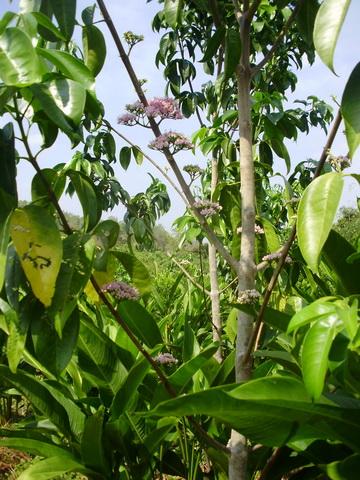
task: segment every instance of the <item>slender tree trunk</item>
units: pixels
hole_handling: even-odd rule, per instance
[[[241,185],[240,192],[241,196],[242,220],[241,248],[238,278],[238,292],[254,289],[256,271],[254,257],[255,236],[254,232],[255,224],[255,187],[254,168],[252,150],[252,130],[250,96],[250,81],[251,77],[249,60],[250,54],[250,25],[243,16],[240,22],[240,29],[242,44],[242,54],[240,63],[237,70],[238,104],[240,164],[240,177]],[[237,383],[250,379],[251,369],[251,361],[244,362],[244,357],[246,353],[253,326],[253,317],[240,311],[238,315],[235,370]],[[246,480],[247,459],[248,455],[246,438],[237,432],[233,430],[231,436],[230,443],[231,455],[229,465],[229,480]]]
[[[219,348],[214,355],[214,357],[218,362],[222,362],[221,333],[220,301],[219,286],[217,272],[217,263],[216,250],[213,245],[209,243],[208,249],[209,261],[210,291],[211,306],[212,316],[211,315],[212,320],[213,340],[221,342]],[[211,169],[211,198],[215,190],[218,182],[218,161],[216,158],[212,158]]]

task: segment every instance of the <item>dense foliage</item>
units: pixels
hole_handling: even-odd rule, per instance
[[[359,229],[342,236],[345,226],[332,229],[342,193],[345,169],[360,143],[360,64],[356,65],[345,87],[338,114],[313,94],[289,106],[285,93],[296,90],[297,78],[292,69],[314,61],[315,50],[331,71],[337,39],[351,0],[295,1],[163,0],[152,28],[162,34],[155,65],[164,69],[167,97],[147,99],[130,59],[132,48],[142,48],[142,36],[126,31],[123,42],[102,0],[78,13],[75,0],[22,0],[20,12],[7,11],[0,21],[0,113],[4,119],[0,134],[0,318],[2,415],[13,423],[0,429],[0,445],[25,452],[34,457],[18,477],[23,480],[48,479],[76,471],[92,479],[208,478],[238,480],[352,479],[360,464],[360,336],[358,303],[360,284]],[[151,129],[155,136],[148,146],[162,153],[176,179],[176,189],[186,203],[186,211],[175,223],[182,245],[191,245],[183,254],[154,252],[154,244],[176,249],[155,223],[171,207],[165,184],[153,176],[147,190],[132,197],[113,174],[116,161],[126,171],[131,161],[154,161],[141,147],[128,142],[122,132],[136,125]],[[107,57],[99,12],[111,34],[139,99],[125,107],[116,128],[107,121],[104,107],[96,95],[95,80]],[[330,134],[319,159],[292,165],[286,143],[318,126]],[[37,161],[40,153],[51,149],[59,135],[67,135],[76,151],[68,161],[43,170]],[[16,185],[23,161],[34,167],[30,204],[19,204]],[[164,122],[194,116],[200,124],[191,139],[176,131],[161,131]],[[69,221],[58,201],[65,194],[78,196],[83,212],[81,223]],[[179,159],[185,149],[201,152],[206,159],[206,168],[188,164],[183,170]],[[349,148],[347,157],[330,151],[342,120]],[[120,202],[126,210],[119,249],[120,223],[101,216]],[[40,151],[31,151],[29,128],[37,128],[44,140]],[[274,184],[278,159],[283,160],[287,171],[282,187]],[[209,78],[198,92],[192,83],[200,67]],[[12,408],[15,399],[25,402],[26,414],[14,418]],[[81,30],[82,45],[75,45],[74,30]],[[166,181],[175,181],[159,166]]]

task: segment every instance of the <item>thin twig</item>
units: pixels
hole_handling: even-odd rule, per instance
[[[257,480],[266,480],[269,473],[283,451],[284,447],[277,447],[273,452],[271,456],[268,460],[266,464],[261,472],[259,478],[258,476]]]
[[[286,256],[288,255],[290,248],[296,237],[296,224],[295,224],[286,243],[283,248],[281,256],[275,269],[265,292],[263,302],[257,316],[247,350],[243,360],[244,364],[248,363],[254,347],[259,341],[259,332],[263,323],[265,311],[269,302],[271,295],[276,284],[280,273],[285,263]],[[320,175],[327,157],[339,128],[342,119],[340,109],[337,114],[325,145],[322,152],[321,156],[312,180],[313,181]]]
[[[210,296],[210,292],[206,289],[193,278],[190,274],[169,252],[167,252],[167,256],[171,259],[171,261],[175,263],[180,270],[181,270],[191,283],[199,289],[204,291],[203,292],[207,295]]]
[[[272,58],[276,52],[282,41],[285,36],[289,30],[298,12],[303,0],[300,0],[295,7],[279,35],[275,41],[270,49],[261,61],[252,69],[251,73],[252,77],[258,73]]]
[[[111,125],[108,121],[103,121],[105,126],[112,131],[126,142],[133,147],[137,148],[146,159],[162,174],[167,181],[174,189],[179,195],[188,207],[188,203],[185,197],[181,191],[167,174],[164,169],[163,169],[147,154],[137,145],[135,144],[129,139],[123,135],[123,134],[113,127]]]

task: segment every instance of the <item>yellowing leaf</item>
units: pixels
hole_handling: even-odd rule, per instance
[[[17,253],[20,259],[22,267],[29,282],[35,296],[46,306],[50,306],[54,293],[56,280],[59,272],[62,258],[62,243],[60,233],[54,220],[48,212],[40,207],[34,206],[27,206],[21,209],[16,209],[13,213],[10,220],[10,233]]]

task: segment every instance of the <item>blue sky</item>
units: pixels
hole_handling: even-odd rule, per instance
[[[333,105],[332,95],[340,101],[343,88],[351,71],[359,60],[360,31],[359,27],[360,11],[360,1],[353,0],[337,47],[335,58],[335,68],[338,76],[333,75],[318,59],[313,67],[306,67],[301,71],[295,72],[299,78],[297,90],[289,99],[290,102],[296,99],[304,99],[309,95],[315,95]],[[145,41],[135,48],[130,56],[139,78],[148,79],[146,86],[148,98],[164,95],[165,83],[161,72],[156,69],[154,61],[160,37],[151,30],[151,20],[160,7],[156,0],[147,4],[145,0],[130,0],[126,2],[114,0],[108,0],[107,5],[120,34],[130,30],[145,36]],[[123,112],[124,105],[136,99],[132,86],[123,67],[117,52],[104,24],[99,25],[106,37],[108,52],[105,66],[97,78],[96,87],[98,98],[105,104],[106,118],[115,126],[117,116]],[[314,129],[309,136],[300,136],[297,143],[287,144],[293,165],[308,158],[319,159],[326,137],[320,129]],[[145,189],[149,182],[148,172],[158,176],[157,171],[145,161],[142,166],[131,165],[125,173],[120,166],[116,166],[116,174],[119,180],[128,191],[133,194]],[[73,153],[67,138],[63,135],[53,148],[43,153],[39,158],[41,167],[47,167],[70,160]],[[30,184],[33,173],[30,167],[23,162],[19,166],[19,196],[23,199],[30,199]],[[118,126],[120,130],[135,143],[145,148],[151,138],[150,131],[135,127]],[[172,201],[172,210],[161,221],[166,227],[170,227],[173,220],[183,212],[183,205],[177,194],[169,186],[169,191]],[[165,129],[172,128],[190,135],[198,128],[196,119],[167,122]],[[345,192],[342,200],[343,204],[354,205],[359,194],[358,185],[352,180],[346,183]],[[344,135],[340,133],[332,150],[334,154],[345,155],[347,151]],[[188,153],[184,155],[178,154],[177,159],[179,164],[194,163],[203,164],[204,160]],[[76,213],[80,212],[79,203],[73,198],[63,198],[62,203],[64,209]],[[0,16],[7,10],[17,10],[19,1],[0,0]],[[167,166],[160,153],[149,150],[150,155],[163,167]],[[35,150],[41,139],[34,129],[31,139]],[[94,2],[79,0],[78,5],[79,12]],[[111,214],[121,219],[124,212],[120,207],[116,207]],[[197,86],[207,80],[198,67]],[[349,171],[354,171],[360,156],[358,152]],[[279,170],[284,172],[283,165],[279,162]],[[122,143],[118,141],[118,148],[123,147]]]

